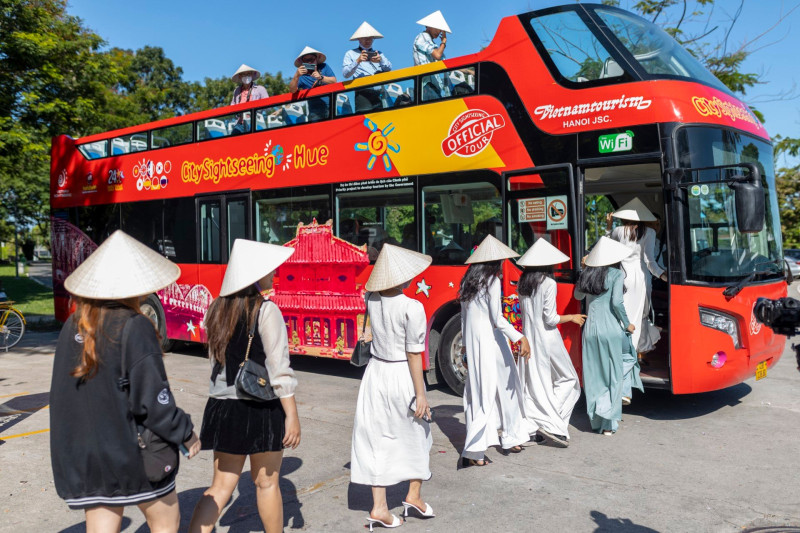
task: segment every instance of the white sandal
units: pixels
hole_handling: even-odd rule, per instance
[[[369,529],[369,531],[373,531],[373,526],[377,524],[385,528],[393,528],[400,527],[404,522],[392,513],[392,520],[391,524],[388,524],[379,519],[375,519],[370,516],[367,517],[367,521]]]
[[[403,500],[402,504],[404,508],[403,517],[404,519],[409,517],[409,509],[412,508],[419,514],[421,518],[431,518],[435,517],[432,507],[427,503],[425,503],[425,510],[424,512],[418,507],[408,502],[404,501]]]

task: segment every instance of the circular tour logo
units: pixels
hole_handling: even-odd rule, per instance
[[[448,135],[442,142],[442,151],[446,157],[456,154],[461,157],[472,157],[482,152],[490,143],[495,131],[505,126],[504,118],[499,114],[491,115],[482,109],[473,109],[461,113],[451,124]]]
[[[171,163],[169,160],[156,162],[149,160],[142,160],[133,166],[133,176],[136,180],[136,184],[137,190],[142,191],[142,190],[153,191],[166,188],[169,182],[168,174],[171,172]]]

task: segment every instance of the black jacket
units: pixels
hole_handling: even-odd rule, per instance
[[[78,363],[82,348],[82,339],[78,336],[74,316],[67,321],[60,334],[55,354],[50,396],[51,458],[56,489],[59,496],[67,500],[92,496],[116,497],[141,494],[154,489],[145,474],[138,446],[133,419],[168,441],[179,445],[189,439],[194,429],[190,417],[177,407],[169,386],[156,333],[149,319],[125,307],[112,304],[97,338],[96,347],[100,362],[97,374],[90,379],[82,381],[69,375]],[[130,381],[129,392],[119,389],[117,382],[121,375],[121,340],[124,324],[131,319],[126,350],[127,373]]]

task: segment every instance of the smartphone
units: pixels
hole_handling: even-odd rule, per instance
[[[378,53],[378,52],[373,51],[371,52],[367,52],[367,56],[368,60],[372,60]]]
[[[315,71],[316,70],[316,66],[315,64],[303,63],[304,68],[305,67],[309,74]]]
[[[187,457],[189,456],[189,452],[185,445],[182,443],[180,444],[179,445],[179,450],[183,455]]]
[[[416,404],[416,398],[413,398],[409,406],[409,410],[410,410],[412,414],[415,414],[417,405]],[[432,421],[433,410],[431,408],[430,411],[430,416],[424,415],[423,414],[422,420],[427,421],[425,422],[431,423]]]

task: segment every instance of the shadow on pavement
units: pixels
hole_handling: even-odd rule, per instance
[[[611,518],[604,514],[598,511],[591,511],[590,515],[597,526],[593,533],[615,532],[613,533],[657,533],[659,531],[645,526],[634,524],[630,519],[624,518]]]
[[[372,495],[371,486],[349,483],[348,488],[347,499],[348,509],[352,510],[365,511],[368,515],[372,508]],[[387,502],[389,510],[397,514],[396,508],[402,508],[402,502],[407,494],[409,483],[406,481],[392,486],[386,487],[386,492]]]
[[[86,526],[85,521],[78,524],[71,526],[60,531],[59,533],[86,533]],[[125,531],[131,524],[131,519],[125,516],[124,516],[122,520],[121,527],[120,531]]]
[[[653,420],[684,420],[704,416],[725,407],[739,405],[742,399],[753,390],[748,384],[742,383],[735,386],[716,391],[686,395],[674,395],[669,391],[654,389],[647,389],[645,394],[635,391],[632,405],[623,409],[623,415],[630,414],[644,417]]]
[[[11,428],[37,412],[47,406],[49,402],[49,391],[44,393],[30,394],[13,398],[0,405],[0,446],[4,443],[2,434],[6,432]]]
[[[455,405],[449,404],[435,406],[433,410],[433,422],[448,439],[455,450],[463,450],[466,433],[466,426],[458,417],[464,414],[463,406],[460,403]]]

